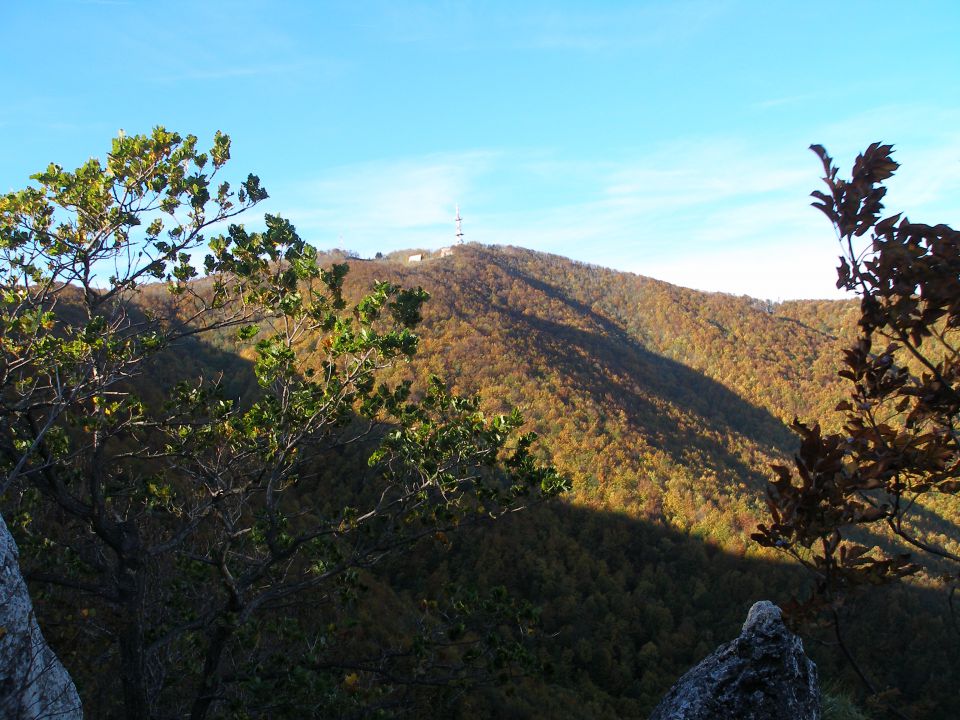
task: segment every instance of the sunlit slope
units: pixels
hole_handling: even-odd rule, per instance
[[[378,261],[350,259],[347,294],[354,297],[378,279],[425,287],[433,296],[426,308],[419,353],[412,366],[396,370],[421,382],[427,371],[442,375],[459,392],[480,392],[489,411],[516,404],[542,438],[538,448],[575,481],[569,497],[482,529],[455,534],[452,545],[427,546],[390,572],[385,584],[374,583],[415,617],[421,601],[451,582],[484,588],[505,584],[512,594],[543,607],[543,660],[553,673],[529,680],[512,696],[495,689],[463,696],[459,717],[644,717],[673,680],[721,641],[734,635],[750,604],[762,596],[785,604],[806,582],[799,568],[751,543],[749,535],[764,512],[763,493],[769,463],[789,459],[797,441],[786,425],[795,416],[828,419],[843,390],[835,376],[840,349],[852,334],[856,307],[850,302],[808,301],[774,305],[748,298],[704,293],[527,250],[469,245],[454,248],[452,256],[408,263],[406,253]],[[926,717],[939,718],[952,701],[942,687],[912,668],[960,666],[955,648],[947,642],[948,619],[936,610],[929,594],[915,590],[885,593],[849,631],[867,657],[884,658],[876,676],[885,685],[900,684],[910,706],[934,708]],[[362,491],[362,473],[349,470],[351,459],[341,458],[330,464],[330,484],[321,492]],[[810,642],[823,677],[856,687],[837,652]],[[909,627],[909,642],[874,632],[877,627]],[[935,518],[929,533],[946,532],[950,521]],[[376,597],[369,601],[371,617],[385,616]],[[226,354],[237,348],[228,336],[219,345]]]
[[[414,566],[433,588],[448,580],[508,585],[513,592],[545,607],[547,658],[556,671],[549,693],[538,680],[526,696],[509,700],[495,694],[483,712],[510,702],[519,717],[642,717],[671,682],[737,627],[750,603],[762,596],[784,604],[807,580],[799,568],[757,547],[748,537],[764,514],[763,491],[770,462],[789,460],[797,442],[786,426],[795,416],[832,423],[832,410],[845,391],[835,376],[840,350],[853,334],[856,308],[853,302],[800,301],[774,305],[748,298],[700,292],[523,249],[462,246],[451,257],[351,262],[353,282],[361,286],[380,278],[421,285],[434,295],[426,311],[416,375],[427,369],[445,377],[461,391],[480,391],[488,408],[517,404],[541,436],[544,452],[574,480],[574,493],[563,502],[490,529],[477,544],[468,533],[449,554],[430,555]],[[933,708],[932,718],[952,702],[910,668],[950,662],[956,653],[942,640],[948,622],[930,597],[893,591],[865,609],[850,630],[868,655],[885,659],[876,671],[882,683],[902,686],[910,704]],[[837,654],[812,642],[823,676],[855,685]],[[877,627],[910,627],[910,642],[872,631]],[[929,530],[934,534],[950,527],[947,519]]]
[[[461,391],[479,391],[490,406],[519,404],[554,461],[575,478],[576,499],[667,521],[687,529],[695,527],[742,541],[750,530],[767,463],[791,451],[795,440],[782,421],[808,416],[836,403],[839,390],[833,378],[837,338],[752,299],[696,292],[632,274],[616,272],[522,249],[457,246],[452,256],[409,263],[402,259],[352,262],[351,281],[361,287],[378,278],[423,285],[434,295],[426,310],[418,365],[444,376]]]

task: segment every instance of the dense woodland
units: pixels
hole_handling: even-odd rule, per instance
[[[422,263],[408,263],[405,252],[374,260],[320,254],[318,268],[347,261],[350,273],[321,277],[359,318],[375,283],[388,280],[381,307],[402,287],[429,291],[411,360],[377,366],[392,388],[411,380],[411,397],[436,409],[426,377],[444,377],[453,396],[481,395],[485,417],[459,399],[458,416],[485,439],[491,417],[517,407],[538,438],[531,451],[544,468],[555,467],[573,489],[483,496],[430,516],[429,532],[389,531],[413,548],[398,558],[372,545],[320,595],[271,606],[263,623],[230,628],[238,655],[218,682],[243,684],[243,691],[208,702],[203,711],[233,717],[365,716],[643,718],[680,673],[737,633],[751,603],[765,597],[789,609],[810,592],[804,569],[749,539],[765,513],[764,494],[772,463],[785,461],[798,447],[788,425],[795,416],[838,424],[833,410],[844,394],[837,372],[841,350],[855,333],[855,302],[797,301],[782,304],[684,289],[654,280],[517,248],[459,245],[448,258],[427,252]],[[27,489],[5,495],[2,510],[19,542],[43,630],[76,680],[90,717],[118,717],[122,665],[112,633],[113,607],[108,597],[76,592],[90,577],[70,538],[83,524],[43,503],[39,493]],[[890,704],[910,718],[951,718],[960,706],[960,645],[935,564],[927,573],[851,600],[842,608],[850,644]],[[123,380],[146,406],[163,406],[183,379],[219,378],[223,397],[246,412],[261,407],[265,345],[257,345],[257,333],[284,321],[265,318],[249,333],[230,323],[145,358],[142,373]],[[366,458],[392,432],[389,421],[344,443],[341,429],[362,426],[363,415],[343,412],[297,482],[292,474],[280,512],[292,535],[315,520],[370,501],[375,492]],[[831,697],[850,696],[869,710],[871,702],[822,627],[793,617]],[[183,297],[210,298],[217,285],[183,275],[190,292],[171,295],[165,282],[143,286],[135,318],[161,318],[172,327],[187,322]],[[186,555],[174,559],[179,584],[157,591],[153,600],[188,619],[202,600],[194,591],[214,570]],[[956,553],[959,508],[949,497],[925,508],[915,533]],[[147,514],[171,512],[181,479],[148,485]],[[174,675],[156,680],[158,697],[174,698],[181,690]],[[217,454],[186,430],[174,442],[188,449]],[[151,473],[152,461],[126,465],[114,479],[121,485],[130,472]],[[192,634],[168,649],[191,659]],[[323,345],[326,335],[298,334],[296,345]],[[49,581],[73,573],[79,578],[72,589]],[[118,435],[116,449],[135,456],[133,442]],[[75,300],[58,307],[59,321],[69,321]],[[350,540],[349,517],[330,531]],[[259,429],[230,425],[227,431],[257,435]],[[254,660],[240,659],[239,648],[257,648]],[[297,367],[309,378],[329,367]],[[291,562],[284,573],[314,572]],[[335,566],[344,551],[339,546],[326,561]],[[863,536],[883,546],[888,538]]]
[[[379,279],[428,288],[433,297],[425,306],[421,348],[413,363],[394,372],[414,379],[432,371],[448,379],[456,392],[481,394],[488,410],[517,405],[540,437],[540,452],[573,480],[572,494],[488,527],[474,528],[422,546],[414,556],[365,576],[364,591],[350,599],[362,619],[341,633],[360,649],[390,642],[417,625],[422,599],[442,597],[449,583],[485,591],[504,585],[512,595],[540,608],[536,668],[504,684],[488,681],[478,690],[451,693],[449,699],[462,717],[643,717],[680,673],[736,632],[751,603],[766,596],[784,605],[806,592],[803,571],[748,539],[764,512],[762,499],[769,464],[792,452],[796,441],[785,425],[795,416],[828,418],[841,393],[835,376],[839,347],[850,334],[854,303],[814,301],[771,304],[744,297],[702,293],[522,249],[458,246],[453,256],[412,265],[400,258],[349,261],[348,291],[356,295]],[[960,666],[944,597],[922,580],[912,587],[888,589],[850,608],[851,632],[872,673],[901,697],[913,717],[949,717],[958,700],[953,677]],[[151,366],[147,396],[183,377],[224,371],[230,391],[240,398],[257,393],[250,363],[230,333]],[[811,625],[800,629],[827,685],[833,692],[861,695],[856,679]],[[90,652],[70,615],[46,626],[82,685],[103,683],[101,672],[87,679],[81,657]],[[343,479],[356,470],[350,456],[339,452],[315,494],[363,492]],[[931,516],[928,536],[949,543],[952,517]],[[281,684],[290,712],[307,700]],[[41,612],[55,608],[55,596],[38,586]],[[379,679],[372,673],[366,679],[372,696]]]
[[[678,675],[736,630],[752,600],[768,596],[782,605],[805,595],[805,575],[756,545],[748,538],[764,515],[763,492],[771,463],[795,451],[796,440],[786,427],[794,416],[830,419],[843,391],[836,376],[839,352],[854,332],[855,302],[795,301],[775,305],[744,297],[703,293],[523,249],[463,246],[453,256],[412,266],[401,262],[353,262],[355,279],[391,276],[432,289],[433,297],[425,313],[424,346],[416,362],[455,380],[463,389],[521,407],[553,463],[575,479],[572,496],[523,516],[478,547],[461,538],[443,568],[458,577],[487,576],[543,606],[549,640],[543,641],[560,687],[572,695],[567,712],[584,716],[643,716]],[[887,658],[883,663],[867,663],[885,688],[898,688],[919,717],[950,717],[960,698],[927,668],[954,674],[958,656],[945,594],[919,589],[889,589],[850,608],[851,627],[864,658]],[[804,634],[826,680],[858,693],[857,680],[811,626]],[[957,508],[949,501],[927,517],[926,537],[955,549]],[[518,716],[549,705],[546,692],[520,695],[535,698]],[[596,705],[581,705],[585,695]]]

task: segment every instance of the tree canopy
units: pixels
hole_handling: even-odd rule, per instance
[[[425,290],[379,281],[353,302],[342,292],[348,264],[324,266],[287,220],[267,214],[263,231],[251,232],[231,220],[268,196],[254,174],[235,186],[221,177],[230,156],[230,139],[218,132],[209,151],[199,152],[196,139],[157,128],[149,135],[119,136],[104,161],[93,159],[71,173],[53,164],[33,178],[38,184],[0,198],[0,491],[38,561],[28,576],[68,606],[77,641],[117,672],[84,699],[99,715],[207,717],[214,710],[250,715],[278,713],[277,686],[286,682],[290,702],[307,695],[316,708],[370,702],[386,707],[410,701],[398,689],[448,684],[523,659],[521,636],[534,615],[503,596],[484,598],[452,590],[450,606],[427,606],[420,627],[405,643],[360,660],[335,652],[338,629],[323,612],[297,615],[290,608],[349,604],[369,567],[424,542],[441,543],[460,524],[501,516],[565,491],[567,480],[535,460],[518,411],[486,416],[477,397],[455,396],[436,376],[421,384],[390,380],[385,371],[415,355]],[[343,457],[345,447],[360,447],[368,459],[365,468]],[[246,390],[232,381],[245,372],[256,379]],[[482,632],[470,623],[485,614],[491,626]],[[512,631],[501,629],[504,613],[513,617]]]

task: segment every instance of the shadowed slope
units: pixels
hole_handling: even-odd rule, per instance
[[[414,366],[397,372],[421,377],[426,370],[439,372],[459,391],[480,391],[487,409],[516,403],[541,435],[541,450],[575,480],[570,498],[455,537],[452,549],[444,542],[427,543],[399,567],[381,568],[363,579],[369,590],[355,612],[360,621],[336,636],[345,649],[391,643],[417,624],[423,599],[437,596],[449,581],[488,589],[500,584],[543,608],[540,654],[551,673],[512,686],[450,696],[459,717],[643,717],[678,676],[722,642],[734,636],[750,604],[763,597],[784,604],[806,582],[798,568],[766,553],[747,539],[761,510],[767,464],[790,454],[795,441],[781,421],[835,404],[834,359],[844,303],[773,308],[749,299],[701,293],[524,250],[462,246],[450,257],[413,265],[392,261],[351,261],[349,292],[368,287],[375,278],[426,287],[434,296],[426,308],[420,352]],[[910,704],[931,718],[952,717],[960,663],[942,606],[934,607],[935,596],[918,589],[887,590],[863,611],[852,636],[861,655],[885,660],[875,669],[881,685],[901,685]],[[225,369],[235,397],[251,387],[248,368],[227,336],[170,366],[155,367],[158,382],[183,373]],[[328,473],[309,492],[327,494],[363,492],[365,475],[358,458],[341,454],[328,458]],[[831,648],[807,645],[821,667],[821,676],[855,686]],[[73,638],[73,661],[88,664],[83,645]],[[451,717],[452,709],[437,704],[433,717]],[[943,676],[931,679],[930,668],[943,668]]]

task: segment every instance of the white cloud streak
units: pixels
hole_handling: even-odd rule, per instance
[[[565,157],[546,151],[475,151],[433,155],[340,167],[293,186],[278,188],[269,210],[288,216],[309,240],[322,248],[340,244],[365,254],[414,247],[436,248],[454,241],[454,205],[462,205],[466,240],[528,247],[654,277],[690,287],[774,299],[842,296],[835,288],[836,239],[828,221],[808,204],[821,172],[817,159],[801,145],[787,153],[767,151],[739,137],[666,144],[649,152],[590,162]],[[902,149],[903,171],[890,182],[890,212],[906,207],[917,221],[951,221],[943,215],[946,202],[960,189],[960,135],[943,134],[932,145]],[[835,141],[847,130],[839,124],[823,134]],[[847,146],[838,141],[838,152],[847,152]],[[841,169],[850,166],[846,158],[839,160]]]
[[[614,9],[597,6],[589,12],[573,13],[566,9],[553,12],[541,12],[520,18],[520,24],[528,30],[524,44],[540,49],[594,53],[648,46],[667,46],[695,38],[710,27],[717,18],[727,12],[729,3],[717,1],[693,0],[672,0],[668,2],[654,2]]]
[[[269,211],[278,212],[291,220],[303,236],[322,248],[341,243],[364,252],[386,251],[406,247],[447,245],[453,238],[453,221],[456,205],[468,195],[474,195],[477,177],[491,170],[496,160],[496,153],[479,151],[450,154],[436,154],[423,157],[362,164],[331,169],[319,177],[292,184],[281,185],[271,191],[278,200],[268,202]]]

